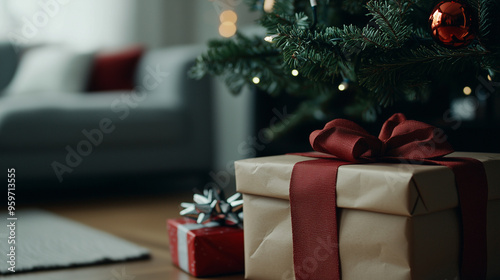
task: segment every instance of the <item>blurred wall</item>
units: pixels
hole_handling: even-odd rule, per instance
[[[144,42],[153,47],[177,44],[196,43],[202,43],[214,38],[220,38],[218,33],[219,19],[219,15],[223,10],[228,9],[234,10],[238,15],[237,27],[245,27],[254,23],[258,15],[249,11],[246,5],[240,0],[185,0],[181,1],[171,0],[149,0],[145,1],[135,0],[135,7],[134,11],[135,15],[134,33],[137,41]]]
[[[0,38],[10,40],[17,44],[28,45],[48,42],[69,44],[82,49],[95,49],[119,46],[134,43],[141,43],[149,47],[157,47],[190,43],[203,43],[209,39],[218,37],[219,13],[225,9],[235,10],[239,15],[238,26],[244,26],[254,23],[256,15],[249,12],[241,0],[90,0],[0,0]]]

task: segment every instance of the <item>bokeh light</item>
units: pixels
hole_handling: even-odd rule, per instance
[[[468,86],[467,86],[463,88],[463,93],[466,95],[470,95],[472,93],[472,89]]]
[[[226,10],[221,13],[219,19],[220,17],[220,22],[222,23],[226,22],[230,22],[234,24],[236,23],[238,18],[236,13],[234,11],[230,10]]]
[[[235,35],[237,28],[235,24],[231,22],[222,22],[219,27],[219,34],[223,37],[224,37],[228,38],[233,36],[234,35]]]

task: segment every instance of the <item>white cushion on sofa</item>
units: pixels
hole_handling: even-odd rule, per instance
[[[8,95],[45,94],[52,94],[84,91],[87,85],[90,70],[93,60],[93,53],[78,53],[59,46],[51,46],[49,47],[40,47],[28,50],[22,57],[14,78],[5,91]]]

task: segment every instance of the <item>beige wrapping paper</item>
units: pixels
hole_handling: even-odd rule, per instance
[[[342,280],[378,279],[459,279],[460,224],[457,207],[458,203],[453,173],[447,167],[400,164],[363,164],[340,166],[337,184],[337,205],[340,209],[339,232]],[[296,162],[313,159],[299,156],[286,155],[236,161],[236,178],[238,191],[244,194],[245,212],[245,271],[247,279],[294,279],[292,255],[292,238],[288,191],[292,168]],[[482,161],[487,173],[489,190],[488,215],[488,279],[500,279],[500,269],[497,265],[500,261],[500,154],[457,153],[450,156],[475,158]],[[321,270],[321,260],[316,260],[316,265]]]

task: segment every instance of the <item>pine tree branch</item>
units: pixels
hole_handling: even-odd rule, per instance
[[[256,86],[274,95],[284,92],[310,100],[316,100],[321,96],[330,102],[341,96],[336,86],[345,79],[350,80],[351,88],[356,88],[357,97],[364,102],[377,102],[385,106],[399,98],[412,99],[426,93],[428,81],[462,68],[473,71],[483,68],[493,73],[500,72],[500,21],[500,0],[465,0],[478,16],[478,43],[459,49],[447,49],[439,46],[431,39],[427,24],[428,13],[436,3],[429,0],[370,0],[352,0],[320,1],[318,13],[319,23],[311,29],[309,0],[275,0],[273,11],[268,14],[262,10],[262,0],[244,0],[254,9],[263,13],[259,23],[267,29],[268,34],[277,35],[270,44],[260,38],[247,38],[239,34],[233,40],[217,40],[209,43],[209,50],[201,56],[192,71],[192,75],[199,78],[207,73],[224,76],[231,91],[238,92],[245,85],[251,84],[252,77],[259,77],[261,82]],[[330,109],[343,110],[348,102],[343,100]],[[295,77],[289,72],[293,69],[299,70],[299,76]],[[316,106],[314,102],[304,102],[309,106]],[[347,19],[356,19],[353,23]]]
[[[373,1],[371,1],[366,4],[370,12],[369,14],[370,14],[377,18],[377,17],[381,19],[381,20],[384,24],[382,25],[384,26],[390,31],[389,33],[393,39],[397,42],[397,46],[399,47],[400,45],[399,43],[400,39],[398,35],[394,29],[392,24],[388,19],[385,14],[381,11],[380,7],[375,6]],[[384,4],[388,5],[388,1]]]
[[[404,93],[408,93],[415,94],[415,90],[428,83],[430,76],[435,73],[449,72],[458,71],[466,66],[476,68],[480,68],[478,61],[492,54],[481,47],[463,49],[458,51],[447,49],[433,45],[429,47],[420,46],[415,49],[406,49],[393,53],[391,58],[382,56],[369,57],[370,63],[363,65],[359,71],[359,78],[360,84],[368,89],[380,101],[382,105],[387,105],[394,101],[396,97]]]

